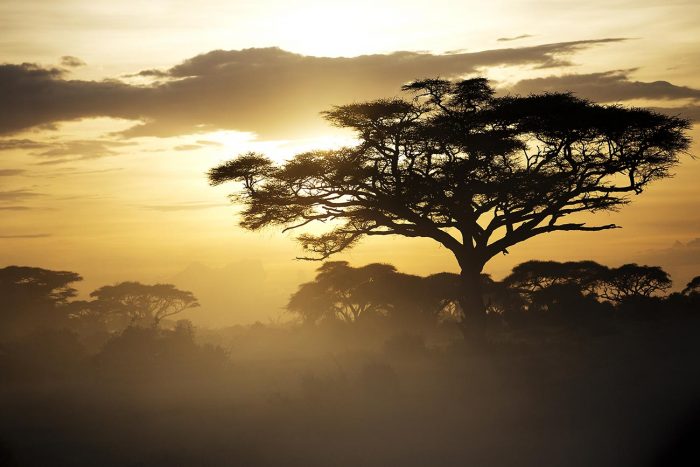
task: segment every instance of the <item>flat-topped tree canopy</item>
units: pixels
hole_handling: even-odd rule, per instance
[[[540,234],[558,231],[597,231],[618,227],[613,224],[595,225],[569,220],[572,214],[616,209],[628,202],[631,194],[640,194],[650,182],[667,176],[689,146],[689,121],[648,110],[596,104],[567,93],[558,93],[497,97],[486,79],[479,78],[453,82],[440,79],[419,80],[403,86],[411,99],[383,99],[334,107],[323,114],[333,125],[354,130],[359,141],[355,147],[301,153],[282,164],[275,164],[262,154],[247,153],[210,170],[209,181],[215,185],[228,181],[243,182],[233,201],[243,205],[241,226],[253,230],[277,224],[287,230],[301,228],[313,222],[325,222],[331,228],[322,234],[302,233],[298,238],[311,259],[324,259],[347,248],[365,236],[390,235],[432,238],[451,251],[461,267],[465,288],[463,307],[484,309],[480,295],[479,274],[488,260],[518,243]]]

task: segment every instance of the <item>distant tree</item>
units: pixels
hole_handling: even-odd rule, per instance
[[[461,278],[459,274],[443,272],[431,275],[423,278],[423,289],[418,292],[425,295],[432,305],[434,312],[438,317],[440,321],[460,322],[465,317],[460,305],[461,289]],[[487,274],[482,273],[481,278],[483,295],[487,313],[491,315],[502,315],[508,312],[518,310],[522,307],[522,301],[517,293],[502,282],[495,281]]]
[[[83,279],[78,273],[66,271],[56,271],[33,267],[10,266],[0,269],[0,293],[6,306],[12,303],[22,303],[36,301],[47,302],[53,304],[65,304],[68,300],[76,295],[77,291],[70,285]]]
[[[608,273],[608,268],[593,261],[564,262],[531,260],[520,264],[513,268],[511,274],[504,278],[503,282],[512,288],[522,292],[532,293],[556,286],[574,286],[583,294],[595,293],[596,286],[601,277]]]
[[[324,114],[333,125],[354,130],[359,141],[355,147],[301,153],[280,166],[261,154],[247,153],[211,169],[208,177],[213,186],[230,181],[240,182],[240,189],[231,199],[243,206],[241,226],[254,231],[274,224],[290,231],[318,221],[332,227],[323,234],[303,233],[298,237],[302,247],[312,255],[306,259],[323,259],[349,248],[364,237],[394,235],[431,238],[452,252],[461,269],[460,306],[473,321],[485,316],[481,271],[491,258],[532,237],[558,231],[597,231],[616,228],[616,224],[592,225],[568,218],[575,214],[615,210],[629,201],[628,194],[639,194],[654,180],[665,178],[689,146],[689,121],[643,109],[598,105],[569,94],[551,93],[534,95],[497,97],[485,78],[452,82],[440,79],[419,80],[404,86],[402,90],[414,93],[414,100],[388,99],[338,106]]]
[[[631,297],[647,297],[666,291],[672,284],[669,276],[662,268],[654,266],[642,266],[635,264],[626,264],[616,268],[611,268],[592,261],[564,262],[532,260],[522,263],[514,267],[511,274],[502,281],[513,289],[529,295],[531,299],[536,296],[539,301],[553,299],[562,294],[587,296],[611,301],[617,303]]]
[[[602,298],[618,303],[631,298],[640,297],[649,297],[666,291],[671,287],[672,283],[670,276],[661,267],[641,265],[632,263],[623,265],[617,268],[610,269],[603,275],[598,283],[598,295]]]
[[[104,286],[94,291],[89,295],[95,299],[90,304],[94,313],[104,316],[108,319],[118,318],[127,326],[139,325],[157,327],[163,319],[173,316],[187,309],[200,306],[197,300],[191,292],[179,290],[173,284],[162,284],[148,285],[137,282],[124,282],[111,286]]]
[[[381,316],[414,324],[428,325],[443,321],[459,321],[463,315],[459,306],[460,286],[460,275],[451,273],[439,273],[425,277],[398,272],[394,266],[375,263],[355,268],[344,261],[323,263],[314,281],[302,284],[289,300],[287,309],[296,314],[306,323],[315,323],[325,320],[338,320],[351,323],[368,316]],[[500,312],[507,306],[508,293],[504,293],[505,287],[491,280],[487,275],[481,275],[491,311]]]
[[[287,305],[288,310],[299,315],[304,322],[313,323],[325,320],[338,320],[348,322],[353,322],[369,314],[385,314],[387,305],[381,301],[377,293],[373,291],[374,285],[382,276],[396,273],[396,269],[391,265],[375,263],[354,269],[345,260],[336,262],[327,262],[317,269],[317,274],[314,281],[302,284],[297,291],[291,297]]]
[[[688,283],[681,293],[685,295],[700,294],[700,276],[696,276],[689,282]]]
[[[69,299],[73,298],[78,293],[71,284],[83,280],[81,276],[75,272],[50,270],[34,267],[11,266],[0,269],[0,334],[11,335],[17,332],[23,333],[36,327],[50,327],[64,324],[68,314],[67,306]]]

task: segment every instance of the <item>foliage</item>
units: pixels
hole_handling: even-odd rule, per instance
[[[607,271],[599,280],[599,290],[598,295],[603,298],[615,302],[619,302],[634,297],[650,297],[656,294],[664,292],[670,288],[672,284],[670,277],[661,267],[655,266],[638,265],[634,263],[630,263]]]
[[[77,292],[71,285],[83,279],[79,274],[67,271],[55,271],[34,267],[10,266],[0,269],[0,296],[2,300],[0,307],[0,335],[25,334],[38,324],[46,326],[55,326],[65,321],[68,316],[67,304],[69,299],[73,298]]]
[[[616,224],[592,225],[572,219],[576,214],[615,210],[629,201],[629,195],[641,193],[652,181],[667,177],[689,145],[688,121],[643,109],[599,105],[566,93],[497,97],[486,79],[478,78],[454,82],[438,79],[419,80],[402,87],[415,95],[412,100],[384,99],[335,107],[324,115],[334,125],[354,131],[360,143],[336,150],[304,152],[278,166],[263,155],[248,153],[210,170],[209,181],[215,185],[229,181],[242,182],[232,199],[243,206],[241,226],[252,230],[278,225],[286,230],[300,228],[316,221],[333,227],[322,234],[302,233],[298,238],[311,259],[324,259],[351,246],[364,237],[391,235],[432,238],[453,253],[462,270],[462,307],[477,312],[484,309],[480,273],[487,261],[514,245],[538,235],[558,231],[596,231],[616,228]]]
[[[364,319],[383,317],[397,324],[419,323],[428,324],[440,321],[459,321],[463,315],[458,303],[460,294],[460,276],[453,273],[440,273],[424,277],[398,272],[393,265],[374,263],[355,268],[345,261],[325,262],[319,269],[314,281],[302,284],[290,298],[287,309],[301,318],[304,323],[311,324],[323,321],[336,320],[349,323]],[[514,295],[507,292],[502,286],[483,274],[482,278],[492,312],[503,308]]]
[[[580,294],[615,302],[619,302],[634,297],[647,297],[664,292],[669,289],[672,283],[668,273],[658,266],[649,266],[632,263],[613,268],[601,265],[593,261],[564,262],[532,260],[522,263],[513,268],[512,273],[504,279],[504,283],[523,294],[544,296],[555,288],[560,295],[568,287]]]
[[[682,293],[686,295],[696,294],[700,294],[700,276],[696,276],[689,282],[683,290]]]
[[[89,295],[95,299],[89,303],[89,308],[92,312],[102,316],[109,320],[116,320],[129,326],[141,325],[157,327],[163,319],[170,317],[188,309],[200,306],[197,300],[191,292],[179,290],[173,284],[162,284],[148,285],[137,282],[123,282],[112,286],[104,286],[94,291]]]

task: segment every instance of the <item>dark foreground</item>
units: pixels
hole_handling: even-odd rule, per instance
[[[449,331],[423,337],[349,328],[307,329],[263,326],[197,333],[197,344],[187,332],[133,331],[111,341],[97,353],[87,352],[70,334],[48,333],[5,345],[1,349],[0,466],[587,466],[651,466],[700,465],[696,442],[700,429],[700,321],[691,318],[682,323],[638,323],[615,333],[530,332],[526,338],[511,335],[479,345],[465,345]]]

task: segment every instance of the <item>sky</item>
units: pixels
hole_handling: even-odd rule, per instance
[[[256,150],[281,161],[305,149],[334,147],[352,143],[351,135],[329,127],[318,114],[333,105],[397,95],[401,84],[417,78],[439,76],[449,78],[486,76],[502,94],[568,90],[597,102],[650,107],[700,120],[700,3],[695,0],[483,1],[198,1],[1,0],[0,5],[0,215],[0,266],[17,264],[76,271],[85,277],[81,292],[121,280],[174,281],[203,288],[201,278],[230,289],[235,311],[225,312],[226,305],[210,306],[208,322],[220,324],[252,321],[257,317],[256,303],[238,296],[254,293],[277,313],[296,284],[310,279],[317,264],[293,260],[301,251],[291,235],[272,230],[248,233],[237,226],[236,208],[226,198],[233,186],[209,187],[205,171],[241,152]],[[592,259],[612,265],[634,262],[662,265],[673,274],[678,287],[700,272],[700,162],[690,156],[700,153],[696,142],[675,171],[676,177],[656,183],[620,212],[596,214],[595,221],[619,223],[624,228],[600,233],[564,233],[533,239],[487,265],[487,271],[499,279],[515,264],[528,259]],[[337,257],[356,265],[388,261],[407,273],[424,274],[457,269],[449,253],[425,239],[372,239]],[[699,133],[695,126],[690,134],[697,141]]]

